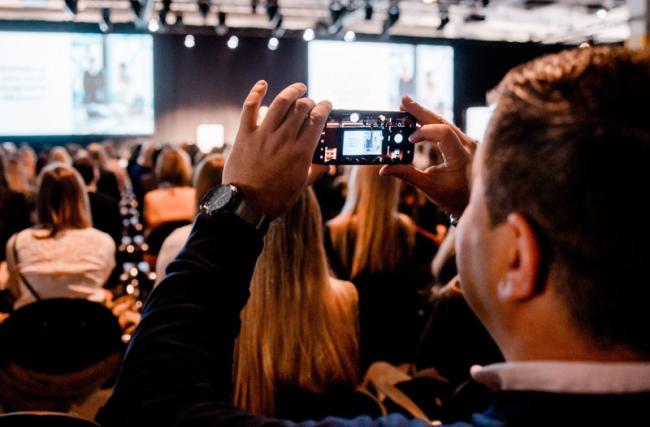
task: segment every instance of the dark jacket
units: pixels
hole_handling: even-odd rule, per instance
[[[287,426],[296,424],[287,421],[251,416],[231,406],[233,345],[240,328],[240,312],[249,297],[248,288],[256,260],[262,250],[262,235],[236,217],[224,215],[216,220],[198,216],[186,246],[168,268],[168,275],[149,297],[143,312],[142,320],[129,346],[111,398],[97,417],[103,427],[154,426],[212,427],[217,426]],[[483,427],[504,426],[504,419],[514,419],[516,425],[565,425],[564,420],[579,421],[573,425],[602,425],[613,420],[646,419],[650,395],[586,396],[548,395],[521,392],[498,394],[496,402],[487,412],[473,416],[471,425]],[[299,424],[304,426],[393,427],[424,427],[428,424],[419,420],[409,420],[398,413],[373,420],[366,416],[353,419],[326,418],[318,422],[309,421]]]
[[[88,192],[93,227],[110,235],[119,247],[121,240],[123,225],[118,202],[112,198],[100,192]]]

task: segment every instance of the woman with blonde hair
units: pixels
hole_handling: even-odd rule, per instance
[[[65,148],[60,146],[56,146],[51,149],[48,156],[48,164],[57,163],[62,163],[71,167],[72,163],[72,158],[69,153]]]
[[[196,168],[193,181],[195,192],[195,206],[197,209],[204,194],[213,187],[220,185],[222,180],[223,169],[225,164],[225,159],[220,154],[213,154],[207,156],[200,162]],[[185,243],[191,231],[191,224],[175,229],[164,241],[162,245],[156,261],[156,285],[164,278],[166,269],[168,265],[176,256]]]
[[[101,297],[105,295],[101,288],[110,274],[115,264],[115,244],[110,236],[92,227],[88,199],[80,176],[72,167],[59,163],[53,163],[44,168],[39,176],[37,196],[37,209],[38,225],[13,235],[7,244],[6,251],[9,274],[8,287],[17,299],[15,304],[16,308],[35,300],[62,297]]]
[[[330,277],[323,247],[320,210],[312,190],[308,188],[286,215],[272,223],[264,239],[264,249],[256,264],[250,287],[251,296],[241,315],[241,331],[236,345],[234,374],[235,384],[234,400],[236,405],[254,414],[299,420],[304,419],[316,419],[328,415],[348,416],[363,413],[366,409],[351,402],[358,398],[353,389],[359,380],[356,325],[357,313],[357,295],[353,285]]]
[[[189,186],[192,172],[191,162],[188,155],[180,148],[168,148],[163,150],[156,161],[155,172],[158,188],[147,193],[144,198],[144,217],[147,227],[151,230],[164,223],[185,221],[191,222],[195,214],[195,190]]]
[[[366,369],[373,361],[382,360],[397,364],[408,363],[414,359],[418,336],[425,322],[418,314],[420,302],[419,292],[432,281],[428,266],[435,253],[435,244],[422,236],[411,218],[398,212],[401,182],[394,177],[379,176],[379,166],[363,166],[355,168],[351,174],[347,199],[341,213],[326,224],[325,244],[332,269],[339,279],[353,281],[359,293],[360,303],[360,338],[361,366]],[[422,276],[420,265],[425,265],[425,272]]]

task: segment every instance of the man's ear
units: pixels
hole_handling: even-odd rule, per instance
[[[507,228],[510,240],[511,250],[506,252],[508,257],[506,274],[497,286],[497,297],[504,302],[518,302],[527,300],[535,296],[541,289],[538,284],[541,261],[541,250],[540,243],[531,225],[521,213],[510,213],[504,224]]]

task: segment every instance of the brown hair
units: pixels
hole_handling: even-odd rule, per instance
[[[357,298],[352,284],[333,280],[329,276],[323,245],[320,210],[313,192],[308,188],[286,215],[272,223],[264,240],[264,249],[256,265],[251,283],[251,298],[241,314],[242,325],[235,352],[235,404],[255,414],[273,416],[275,412],[274,392],[280,383],[318,394],[334,384],[356,384],[359,378],[357,362],[358,344],[356,332]]]
[[[327,223],[329,228],[333,246],[341,256],[341,261],[352,277],[361,272],[381,272],[393,270],[400,261],[409,256],[415,244],[415,225],[409,217],[398,213],[400,181],[392,177],[378,175],[379,166],[363,166],[354,169],[350,178],[349,191],[342,213]],[[406,246],[407,252],[403,253]]]
[[[72,158],[69,153],[65,148],[60,146],[56,146],[51,149],[49,153],[48,159],[48,163],[62,163],[68,165],[72,165]]]
[[[223,171],[225,163],[223,156],[217,154],[213,154],[207,156],[200,162],[196,168],[194,176],[194,184],[196,200],[196,204],[198,207],[204,194],[213,187],[221,184],[222,180]]]
[[[166,183],[176,186],[184,186],[189,185],[192,171],[191,162],[186,152],[179,148],[165,148],[158,157],[156,163],[155,172],[156,178],[159,184]]]
[[[38,177],[37,211],[39,227],[51,230],[49,237],[53,237],[59,232],[66,229],[80,229],[92,226],[88,198],[81,178],[77,171],[67,165],[60,163],[54,163],[45,167]]]
[[[650,270],[646,267],[650,256],[650,211],[643,201],[650,178],[650,123],[646,106],[650,95],[650,52],[608,47],[599,47],[566,51],[529,62],[510,71],[493,94],[498,103],[486,132],[484,168],[486,202],[491,222],[498,225],[512,212],[522,213],[534,227],[543,252],[542,270],[553,276],[558,292],[566,302],[574,323],[600,346],[622,345],[650,356],[650,311],[646,308],[650,295]]]

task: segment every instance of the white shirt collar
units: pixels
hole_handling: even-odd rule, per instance
[[[557,393],[590,394],[611,394],[645,392],[650,392],[650,363],[633,362],[617,363],[548,361],[532,361],[530,362],[515,362],[494,364],[483,367],[476,365],[471,368],[470,373],[475,380],[495,391],[535,391]]]

